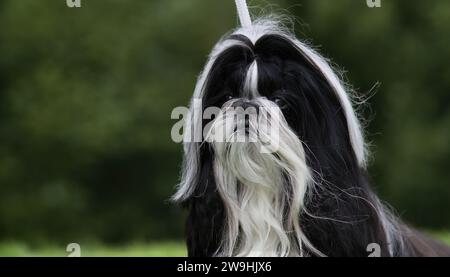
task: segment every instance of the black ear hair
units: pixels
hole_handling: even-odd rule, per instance
[[[216,190],[215,180],[212,165],[213,154],[207,145],[203,145],[201,152],[201,168],[197,186],[193,197],[184,202],[189,212],[186,222],[186,232],[188,255],[190,257],[209,257],[214,256],[220,247],[223,236],[223,231],[225,219],[225,213],[222,200]]]

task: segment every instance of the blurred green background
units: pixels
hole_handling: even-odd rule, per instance
[[[175,122],[169,118],[172,108],[187,105],[197,77],[215,41],[238,24],[233,1],[188,0],[82,0],[82,8],[68,8],[65,0],[0,0],[0,256],[64,255],[67,243],[76,242],[81,245],[82,255],[167,256],[185,255],[183,240],[183,213],[168,201],[178,180],[182,147],[170,140],[170,129]],[[289,14],[295,17],[294,25],[296,34],[318,46],[320,51],[346,71],[346,80],[362,95],[372,95],[362,112],[367,120],[367,135],[373,155],[370,170],[377,191],[408,222],[420,228],[436,232],[445,239],[450,226],[450,3],[445,0],[426,1],[382,0],[382,8],[368,9],[365,0],[249,1],[251,6],[265,7],[252,9],[254,15],[273,12]],[[381,83],[374,95],[371,89],[377,82]]]

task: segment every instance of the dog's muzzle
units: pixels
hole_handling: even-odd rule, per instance
[[[250,99],[239,98],[228,101],[223,105],[220,112],[210,126],[206,127],[207,133],[205,140],[209,143],[223,143],[229,146],[231,143],[253,143],[259,146],[261,153],[273,153],[278,149],[280,138],[280,129],[283,124],[284,128],[288,128],[287,124],[278,106],[273,102],[263,97],[258,98]]]

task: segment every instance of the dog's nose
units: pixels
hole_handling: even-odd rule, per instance
[[[258,105],[247,99],[241,99],[233,103],[233,107],[240,107],[244,109],[245,111],[248,108],[253,108],[257,109],[258,107]]]

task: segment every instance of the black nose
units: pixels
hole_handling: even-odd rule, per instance
[[[258,108],[257,104],[254,103],[246,99],[241,99],[235,102],[234,102],[232,106],[236,108],[239,107],[243,108],[244,110],[248,108],[253,108],[257,109]]]

